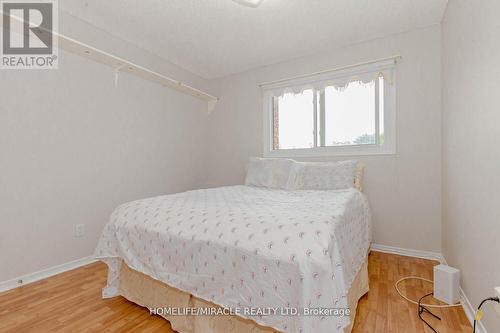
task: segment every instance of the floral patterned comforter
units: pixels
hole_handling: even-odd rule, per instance
[[[130,267],[169,285],[228,308],[317,308],[326,309],[347,307],[347,291],[366,258],[371,240],[371,223],[369,206],[365,195],[355,189],[328,191],[288,191],[245,186],[231,186],[212,189],[198,190],[135,201],[121,205],[113,213],[103,232],[95,252],[96,257],[106,262],[109,268],[108,284],[103,291],[104,297],[117,296],[120,265],[123,261]],[[343,332],[343,328],[349,324],[349,317],[325,315],[313,316],[262,315],[250,316],[240,312],[241,316],[284,332]]]

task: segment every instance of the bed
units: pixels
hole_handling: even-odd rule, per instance
[[[198,190],[140,200],[121,205],[113,213],[100,238],[95,255],[108,265],[108,282],[103,291],[103,297],[123,296],[133,302],[146,307],[169,320],[175,330],[182,333],[249,332],[259,333],[276,332],[350,332],[358,299],[368,291],[367,255],[371,240],[370,210],[365,195],[356,188],[336,190],[286,190],[242,185]],[[217,312],[205,312],[210,308]]]

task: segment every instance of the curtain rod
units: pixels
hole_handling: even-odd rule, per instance
[[[286,78],[278,80],[266,82],[259,84],[259,87],[285,82],[291,80],[299,79],[308,77],[327,73],[342,70],[351,68],[363,65],[366,65],[383,61],[393,59],[397,62],[398,60],[402,59],[402,55],[395,55],[393,56],[387,57],[360,63],[339,67],[307,74],[300,75],[293,77]]]

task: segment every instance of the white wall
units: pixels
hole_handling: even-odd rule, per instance
[[[443,23],[443,207],[443,252],[449,264],[461,268],[462,278],[462,287],[475,307],[481,300],[493,294],[492,288],[500,285],[500,267],[497,262],[500,252],[500,220],[499,199],[500,177],[500,151],[499,147],[500,119],[499,99],[500,85],[500,21],[498,17],[500,10],[500,2],[496,0],[483,0],[479,2],[464,0],[454,0],[449,2]],[[484,320],[488,332],[498,332],[500,321],[488,303]]]
[[[374,221],[374,242],[386,245],[440,252],[441,246],[441,140],[440,27],[434,26],[428,28],[373,41],[354,45],[228,77],[215,81],[213,90],[221,99],[209,120],[210,152],[208,162],[208,186],[243,183],[247,159],[251,156],[262,156],[263,138],[262,97],[258,84],[264,82],[389,56],[399,54],[404,58],[398,66],[398,96],[397,100],[398,154],[389,156],[358,157],[366,163],[366,190],[372,206]]]
[[[2,70],[0,76],[0,280],[2,281],[91,255],[103,227],[112,211],[117,205],[131,200],[203,187],[206,179],[205,171],[207,124],[206,103],[145,80],[125,74],[121,75],[118,87],[114,87],[114,70],[72,54],[60,51],[59,70]],[[200,79],[155,57],[100,32],[94,32],[90,26],[85,32],[98,36],[102,44],[108,39],[108,50],[113,45],[119,54],[138,62],[196,84]],[[74,224],[85,224],[86,236],[82,238],[73,238]]]

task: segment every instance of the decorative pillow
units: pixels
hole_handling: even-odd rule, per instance
[[[290,171],[294,161],[289,159],[275,158],[256,158],[254,157],[250,159],[245,182],[245,185],[274,188],[286,189],[289,180]]]
[[[331,162],[295,162],[292,168],[287,188],[293,190],[333,190],[350,188],[354,187],[354,182],[357,162],[352,160],[347,161]]]

